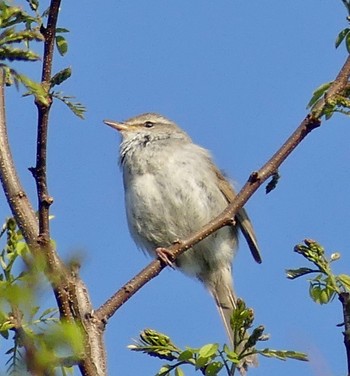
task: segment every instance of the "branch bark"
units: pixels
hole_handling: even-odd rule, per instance
[[[38,111],[37,146],[36,166],[31,169],[37,185],[38,201],[38,216],[37,218],[17,175],[9,145],[6,123],[4,86],[5,82],[4,73],[0,69],[0,178],[8,202],[13,215],[33,255],[43,255],[46,262],[46,275],[52,285],[62,319],[74,321],[81,324],[85,334],[85,352],[82,359],[78,365],[83,376],[106,376],[106,362],[103,338],[104,322],[91,319],[92,306],[88,292],[85,286],[76,271],[68,269],[61,260],[51,243],[49,223],[49,209],[53,199],[48,195],[46,168],[48,123],[51,104],[45,105],[36,100]],[[42,77],[42,85],[48,89],[51,77],[56,27],[60,4],[60,0],[51,0],[47,26],[41,30],[45,38]]]
[[[350,376],[350,294],[346,292],[343,292],[339,294],[339,299],[342,304],[343,310],[344,323],[345,329],[343,333],[344,337],[344,343],[346,351],[347,359],[347,372],[348,376]]]
[[[350,71],[350,58],[349,56],[329,89],[325,97],[312,112],[308,114],[298,127],[286,141],[277,151],[259,170],[252,173],[243,187],[234,199],[222,213],[211,221],[199,231],[193,234],[168,248],[172,252],[174,260],[185,251],[194,245],[222,227],[231,224],[236,214],[245,204],[253,194],[264,182],[275,174],[280,166],[293,151],[303,140],[310,132],[321,125],[321,118],[327,102],[344,91],[349,83]],[[112,296],[95,312],[95,317],[101,320],[110,318],[116,311],[123,304],[148,282],[159,274],[166,266],[158,259],[153,261]]]

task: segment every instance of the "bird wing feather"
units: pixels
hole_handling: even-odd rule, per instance
[[[246,211],[244,208],[241,208],[236,215],[236,221],[247,242],[254,260],[258,263],[262,263],[262,260],[259,248],[254,230],[252,224]],[[231,203],[236,195],[230,183],[226,179],[222,173],[213,163],[212,166],[215,171],[218,180],[218,184],[221,191],[225,197],[228,203]]]

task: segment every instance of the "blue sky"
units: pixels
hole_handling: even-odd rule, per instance
[[[207,0],[150,1],[132,1],[76,2],[63,1],[59,25],[68,29],[69,52],[65,58],[55,57],[55,71],[71,65],[74,75],[60,90],[75,96],[89,108],[84,122],[76,118],[60,103],[54,103],[51,117],[49,151],[49,191],[54,198],[52,232],[62,258],[68,259],[76,253],[82,257],[82,276],[89,288],[96,308],[150,261],[135,246],[128,232],[124,211],[122,180],[117,163],[119,136],[101,122],[104,118],[121,120],[143,112],[156,111],[172,119],[187,131],[195,142],[211,150],[216,162],[240,187],[252,171],[260,167],[279,147],[305,116],[305,108],[313,90],[322,83],[332,80],[348,55],[343,47],[335,51],[334,44],[337,33],[347,25],[345,10],[340,0],[250,1],[235,0],[216,2]],[[285,269],[305,265],[304,260],[293,252],[293,246],[306,238],[317,239],[329,252],[340,251],[343,258],[333,265],[337,273],[350,273],[348,214],[350,210],[348,195],[350,128],[346,117],[336,116],[310,135],[280,169],[281,179],[276,190],[266,196],[262,187],[249,201],[247,208],[255,226],[264,259],[262,266],[255,264],[243,240],[234,265],[234,276],[237,293],[255,310],[257,324],[263,324],[272,339],[261,346],[309,352],[310,363],[261,359],[259,368],[252,370],[251,375],[344,375],[346,367],[341,331],[336,325],[342,321],[341,306],[337,300],[326,306],[315,305],[308,297],[307,280],[288,281],[285,277]],[[168,334],[180,346],[200,346],[209,342],[226,342],[225,333],[213,302],[201,285],[176,271],[165,270],[118,311],[108,324],[106,334],[110,375],[154,375],[162,362],[125,349],[142,329],[150,327]],[[14,155],[22,181],[35,203],[34,181],[27,169],[35,162],[35,111],[30,98],[22,98],[13,88],[8,90],[8,124]],[[0,218],[8,217],[9,211],[2,195],[0,203]],[[28,71],[38,79],[38,64],[33,63]],[[186,376],[195,373],[185,368]]]

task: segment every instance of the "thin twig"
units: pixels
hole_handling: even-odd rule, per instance
[[[276,173],[279,167],[292,152],[310,132],[321,125],[321,120],[322,112],[327,100],[340,93],[346,88],[350,74],[350,56],[348,58],[328,91],[327,98],[314,110],[312,114],[307,115],[298,127],[277,152],[257,171],[252,173],[244,186],[227,208],[218,216],[200,230],[168,248],[173,254],[174,259],[200,241],[225,225],[230,225],[237,212],[244,206],[247,201],[260,186],[268,179]],[[153,261],[137,275],[129,281],[102,305],[99,309],[95,311],[95,317],[99,319],[108,319],[115,313],[117,309],[129,299],[148,282],[159,274],[166,266],[158,259]]]
[[[38,112],[37,145],[36,166],[32,170],[37,186],[38,201],[39,233],[39,239],[43,247],[48,252],[50,266],[54,268],[60,264],[58,260],[52,255],[50,244],[49,213],[49,208],[53,201],[48,192],[46,171],[47,165],[48,123],[51,104],[47,105],[40,102],[36,101]],[[47,27],[42,30],[44,37],[44,49],[43,60],[42,77],[41,84],[48,87],[51,77],[56,27],[61,0],[52,0],[50,4],[49,12],[48,16]]]

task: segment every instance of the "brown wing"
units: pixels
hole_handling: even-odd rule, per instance
[[[251,222],[245,209],[243,207],[236,215],[236,221],[246,240],[251,252],[254,259],[257,263],[261,263],[262,261],[255,233]],[[213,164],[213,168],[215,171],[220,189],[226,198],[229,204],[233,200],[236,194],[230,184],[225,178],[221,172]]]

